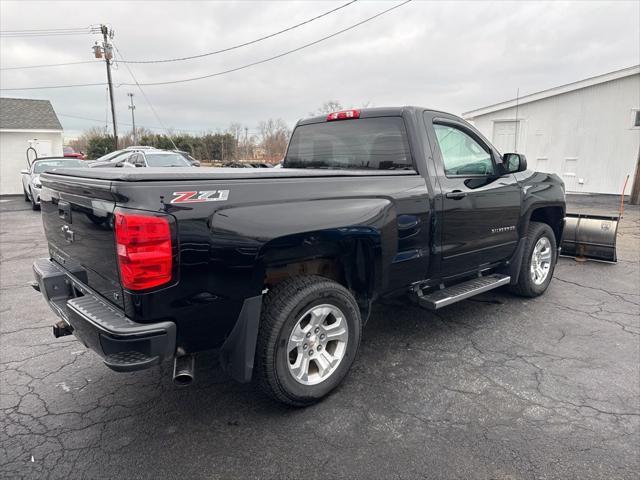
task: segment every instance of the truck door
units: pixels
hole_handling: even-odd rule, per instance
[[[520,214],[521,190],[513,174],[501,174],[498,163],[500,159],[499,153],[471,126],[455,117],[433,112],[425,112],[425,121],[429,136],[440,189],[439,199],[439,230],[440,245],[435,245],[440,254],[440,271],[443,278],[467,272],[472,272],[490,264],[509,258],[516,249],[518,238],[517,227]]]

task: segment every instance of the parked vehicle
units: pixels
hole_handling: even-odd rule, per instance
[[[156,149],[135,150],[130,150],[125,150],[106,161],[98,161],[88,164],[92,168],[105,168],[114,167],[118,168],[151,167],[190,167],[193,165],[178,152]]]
[[[147,150],[155,149],[155,147],[143,146],[130,146],[123,149],[114,151],[106,154],[94,160],[89,160],[90,164],[101,162],[108,162],[113,160],[117,157],[124,155],[132,151],[136,151]]]
[[[223,168],[256,168],[251,165],[251,164],[243,162],[234,161],[230,161],[223,164]]]
[[[143,150],[155,150],[156,148],[157,147],[149,146],[134,145],[132,146],[127,147],[123,150],[133,150],[138,151]]]
[[[40,180],[40,174],[48,170],[52,170],[58,168],[82,168],[88,165],[79,159],[63,157],[43,157],[33,161],[29,168],[21,171],[23,188],[24,200],[31,203],[33,210],[38,210],[40,203],[40,195],[42,186]]]
[[[353,363],[372,304],[379,299],[404,296],[423,308],[436,309],[504,285],[520,296],[533,297],[544,294],[552,278],[563,230],[565,211],[564,185],[556,175],[528,170],[525,156],[517,153],[500,154],[474,127],[454,115],[415,107],[346,110],[297,122],[281,169],[106,169],[60,170],[43,175],[42,217],[51,256],[33,263],[37,286],[61,320],[54,328],[55,336],[74,334],[101,356],[108,367],[118,371],[139,370],[173,357],[175,383],[187,384],[193,379],[194,353],[218,347],[222,367],[239,382],[256,381],[270,396],[286,404],[302,406],[316,402],[340,384]]]
[[[83,160],[86,158],[83,152],[75,152],[75,150],[70,146],[63,146],[63,155],[64,157],[75,158]]]
[[[179,154],[188,161],[191,165],[196,167],[200,167],[201,165],[200,161],[196,159],[190,154],[188,152],[179,150],[175,150],[175,152]]]

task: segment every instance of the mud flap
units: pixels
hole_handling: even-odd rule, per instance
[[[616,243],[617,232],[620,216],[609,216],[574,214],[566,214],[561,247],[561,255],[573,257],[580,259],[590,259],[609,262],[617,262]]]
[[[236,324],[220,350],[220,362],[223,369],[235,380],[242,383],[251,382],[258,333],[262,302],[262,295],[245,299]]]

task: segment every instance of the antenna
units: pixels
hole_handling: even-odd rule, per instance
[[[516,100],[515,121],[515,128],[514,149],[514,153],[518,153],[517,145],[518,145],[519,123],[518,119],[519,99],[519,88],[517,88]]]

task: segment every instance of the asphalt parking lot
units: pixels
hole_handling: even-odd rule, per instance
[[[535,478],[637,478],[640,470],[640,208],[627,206],[618,239],[617,265],[561,259],[547,295],[534,300],[517,299],[505,291],[495,291],[432,313],[404,304],[378,306],[366,328],[358,360],[343,386],[321,404],[302,410],[283,409],[252,389],[229,380],[217,369],[215,355],[198,357],[196,385],[182,390],[172,386],[169,363],[147,371],[125,374],[112,372],[72,337],[54,339],[50,331],[54,316],[40,295],[30,287],[32,261],[47,254],[39,213],[31,211],[28,204],[15,197],[0,200],[0,343],[0,477],[9,478],[448,478],[524,479]],[[569,211],[616,212],[615,197],[571,197]]]

